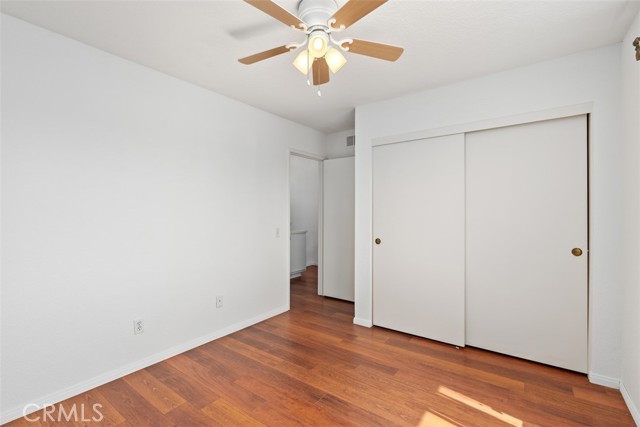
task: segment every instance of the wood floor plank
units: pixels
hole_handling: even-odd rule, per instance
[[[237,336],[254,347],[261,349],[284,360],[298,365],[304,368],[310,369],[317,365],[320,361],[320,357],[309,351],[309,348],[305,348],[298,343],[286,343],[279,342],[279,338],[277,334],[272,334],[258,329],[250,328],[239,332]]]
[[[342,426],[388,427],[393,425],[397,425],[384,418],[379,417],[355,404],[350,403],[331,394],[326,394],[316,405],[324,412],[340,418],[335,425]],[[325,419],[328,417],[322,417]]]
[[[217,419],[209,417],[199,409],[193,406],[188,403],[184,403],[168,412],[166,415],[172,422],[176,426],[200,427],[225,426],[225,424],[220,423]],[[232,423],[227,425],[233,425]]]
[[[220,345],[204,346],[200,349],[225,362],[228,369],[233,370],[241,370],[245,373],[234,383],[241,385],[246,382],[247,378],[252,379],[258,378],[263,382],[268,383],[270,389],[274,386],[278,386],[277,393],[294,396],[299,401],[303,401],[314,403],[321,399],[326,394],[323,391],[276,369],[262,364]],[[274,397],[270,392],[265,395],[260,393],[257,387],[249,386],[244,387],[248,389],[267,400]]]
[[[189,378],[193,378],[198,382],[204,382],[208,387],[234,404],[244,410],[250,411],[265,401],[250,391],[236,384],[224,375],[219,375],[218,368],[211,370],[204,360],[204,365],[194,360],[193,349],[191,351],[174,357],[166,361]]]
[[[619,396],[611,395],[601,390],[594,390],[593,388],[581,386],[573,386],[572,389],[573,395],[578,399],[589,403],[590,404],[602,405],[623,411],[623,412],[627,410],[626,404],[622,400],[617,397]]]
[[[243,340],[238,339],[235,335],[233,336],[225,337],[226,339],[219,341],[221,345],[233,350],[238,353],[259,363],[275,368],[284,365],[288,365],[290,369],[294,369],[293,364],[274,355],[268,352],[250,345]],[[302,370],[306,370],[308,369],[296,365],[296,367]]]
[[[143,427],[171,427],[172,423],[150,403],[143,397],[139,394],[122,379],[118,379],[99,387],[99,390],[105,398],[107,403],[114,407],[116,411],[124,417],[126,422]]]
[[[264,424],[259,421],[250,414],[245,412],[231,404],[223,398],[216,401],[202,409],[202,412],[210,418],[216,421],[217,425],[223,426],[236,426],[259,427],[265,427],[271,424]]]
[[[220,395],[214,391],[204,382],[189,378],[166,362],[162,362],[146,368],[153,376],[172,389],[192,406],[199,409],[210,404],[220,398]]]
[[[162,362],[63,402],[66,410],[73,404],[103,403],[104,420],[98,423],[67,422],[64,427],[86,426],[95,427],[301,426],[320,427],[328,426],[485,427],[633,427],[634,423],[619,391],[592,384],[585,375],[469,347],[461,348],[377,327],[365,328],[353,324],[353,303],[317,296],[317,269],[311,267],[300,277],[291,281],[291,310],[285,313]],[[20,420],[7,424],[14,427],[63,427],[58,423]]]
[[[311,353],[317,359],[321,361],[327,360],[331,360],[355,366],[360,365],[365,365],[389,374],[395,374],[399,369],[391,364],[378,362],[376,358],[370,357],[358,349],[349,348],[345,343],[349,341],[343,339],[335,342],[328,346],[322,335],[306,329],[302,331],[293,327],[288,330],[278,330],[277,333],[269,333],[265,338],[267,341],[287,347],[292,340],[301,346],[307,354]]]
[[[157,409],[164,414],[184,403],[185,399],[178,394],[151,374],[148,370],[141,370],[128,375],[123,378],[128,384]]]
[[[493,373],[494,372],[472,368],[463,363],[454,361],[456,357],[454,353],[461,352],[453,347],[447,357],[442,357],[434,356],[427,352],[417,353],[395,345],[395,342],[385,344],[369,341],[360,340],[356,343],[352,344],[360,349],[385,360],[389,363],[399,360],[403,360],[403,366],[422,371],[436,370],[433,372],[445,372],[451,375],[456,375],[463,378],[472,378],[490,384],[506,388],[513,391],[524,392],[524,383],[520,381]],[[404,372],[399,372],[399,377],[405,375],[408,370],[405,367]]]
[[[530,404],[540,406],[545,408],[545,412],[555,415],[564,419],[567,425],[584,426],[589,426],[593,425],[592,416],[587,412],[581,412],[576,399],[568,399],[566,395],[540,386],[527,384],[526,389],[525,398]]]
[[[126,420],[113,406],[105,404],[106,399],[97,388],[81,395],[76,396],[59,404],[67,408],[67,414],[69,414],[71,408],[76,407],[76,412],[79,416],[64,423],[65,427],[83,427],[92,423],[107,427],[117,426]],[[54,425],[60,425],[60,423],[48,423]]]
[[[308,395],[301,397],[294,390],[290,389],[284,383],[274,383],[266,381],[254,376],[248,376],[238,380],[238,384],[243,384],[265,398],[268,404],[273,411],[288,416],[295,413],[295,420],[303,426],[316,427],[322,427],[328,425],[335,425],[335,421],[322,416],[322,412],[316,404],[326,393],[319,393],[318,399]],[[265,422],[271,420],[265,419]]]

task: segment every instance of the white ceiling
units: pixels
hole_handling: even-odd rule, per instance
[[[291,65],[296,53],[289,53],[248,66],[237,63],[238,58],[302,39],[300,34],[240,0],[112,1],[49,1],[2,0],[2,12],[57,32],[95,47],[327,133],[354,128],[354,107],[469,78],[537,62],[620,41],[640,7],[640,0],[391,0],[339,35],[403,46],[406,51],[397,62],[393,63],[347,53],[348,63],[323,89],[321,98],[305,84],[306,78]],[[278,4],[295,14],[298,0],[275,0]]]

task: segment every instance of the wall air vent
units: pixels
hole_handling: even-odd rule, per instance
[[[347,136],[346,141],[346,145],[347,147],[351,147],[355,146],[355,136]]]

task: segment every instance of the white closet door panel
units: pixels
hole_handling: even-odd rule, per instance
[[[354,157],[324,160],[323,228],[324,232],[323,249],[323,292],[325,296],[354,301],[354,248],[355,222],[355,164]]]
[[[374,238],[382,239],[380,244],[373,243],[373,320],[376,325],[457,345],[464,345],[464,135],[448,136],[375,147],[373,151],[373,212]]]
[[[466,344],[581,372],[587,372],[587,129],[586,116],[573,117],[466,134],[467,190],[466,219]],[[579,258],[571,254],[572,248],[581,248],[584,253]]]

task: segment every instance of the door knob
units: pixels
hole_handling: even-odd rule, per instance
[[[582,249],[578,248],[573,248],[571,251],[572,254],[577,257],[581,256],[583,253]]]
[[[381,242],[381,239],[380,238],[376,238],[375,241],[375,242],[378,246]]]

